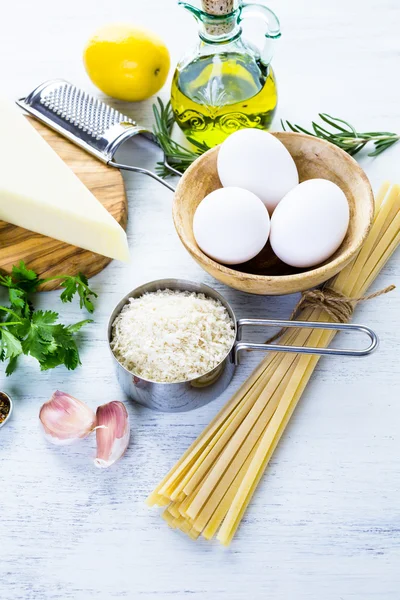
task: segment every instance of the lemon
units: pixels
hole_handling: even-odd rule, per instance
[[[99,28],[89,40],[84,51],[84,62],[86,70],[92,82],[104,93],[114,98],[126,101],[140,101],[148,98],[157,92],[165,83],[170,65],[169,51],[163,41],[156,35],[149,31],[126,24],[111,24]]]

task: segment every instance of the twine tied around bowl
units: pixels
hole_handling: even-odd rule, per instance
[[[355,305],[359,302],[373,299],[383,295],[395,289],[396,286],[392,284],[376,292],[356,298],[347,297],[331,288],[326,287],[309,290],[303,292],[299,301],[294,308],[288,320],[295,320],[301,310],[307,308],[321,308],[332,318],[334,322],[347,323],[350,319],[354,311]],[[282,328],[275,334],[266,340],[267,344],[275,341],[281,337],[287,330],[287,328]]]

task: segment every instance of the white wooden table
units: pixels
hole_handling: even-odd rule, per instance
[[[161,277],[183,277],[209,283],[225,294],[240,317],[287,317],[297,297],[263,298],[237,293],[215,282],[194,264],[177,239],[170,216],[172,194],[147,178],[132,175],[125,178],[130,209],[128,235],[133,258],[130,266],[115,262],[91,282],[99,294],[94,324],[81,336],[83,366],[72,374],[61,368],[40,374],[36,364],[27,360],[11,379],[0,375],[1,387],[15,399],[14,419],[0,431],[0,599],[5,600],[94,600],[175,598],[277,600],[398,600],[400,593],[399,291],[358,307],[356,319],[374,327],[381,339],[380,351],[368,358],[322,360],[264,477],[230,549],[188,539],[169,530],[158,514],[144,505],[146,495],[173,464],[259,360],[259,356],[247,355],[229,390],[218,402],[187,414],[158,414],[128,403],[133,435],[129,451],[116,467],[103,472],[93,467],[94,437],[66,450],[47,446],[38,429],[38,410],[56,388],[86,400],[91,406],[123,397],[116,381],[106,342],[106,323],[110,311],[121,296],[140,283]],[[321,111],[348,119],[363,129],[400,131],[400,7],[397,0],[337,0],[333,2],[283,0],[270,3],[282,20],[283,34],[274,62],[280,89],[279,116],[306,124]],[[94,92],[80,61],[84,42],[96,26],[113,20],[139,22],[162,34],[171,50],[174,62],[195,38],[195,26],[173,0],[128,1],[70,0],[64,3],[43,0],[3,3],[0,41],[2,89],[11,97],[22,96],[45,79],[63,77]],[[385,178],[400,182],[400,144],[377,159],[361,159],[375,190]],[[375,289],[399,281],[400,261],[397,253],[375,284]],[[122,108],[149,126],[152,121],[150,101]],[[84,317],[75,304],[59,308],[69,322]],[[39,303],[48,309],[59,305],[57,293],[42,295]]]

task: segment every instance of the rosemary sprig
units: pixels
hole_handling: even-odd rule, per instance
[[[160,98],[157,98],[157,104],[152,105],[155,119],[154,132],[159,144],[164,151],[166,160],[169,165],[181,173],[182,173],[202,154],[210,148],[188,137],[188,141],[196,147],[196,150],[189,150],[178,143],[171,138],[171,133],[172,127],[175,121],[170,102],[165,105]],[[172,174],[166,166],[164,162],[157,162],[156,173],[162,177],[168,177]]]
[[[358,132],[353,125],[343,120],[320,112],[319,116],[323,123],[329,126],[330,130],[324,126],[313,121],[312,124],[313,131],[307,130],[299,125],[293,124],[288,121],[281,120],[282,127],[285,132],[289,128],[292,132],[303,133],[327,140],[332,143],[341,148],[353,156],[356,154],[370,142],[374,143],[374,150],[367,155],[370,156],[376,156],[383,152],[388,148],[398,142],[400,138],[399,134],[388,132]]]
[[[321,112],[319,116],[323,124],[312,121],[312,131],[308,130],[301,126],[290,122],[281,120],[282,127],[284,131],[290,130],[297,133],[303,133],[326,140],[341,148],[351,155],[355,155],[371,141],[374,145],[374,149],[367,156],[377,156],[400,140],[400,135],[392,132],[358,132],[355,127],[346,121]],[[187,139],[196,149],[190,150],[171,139],[171,131],[175,120],[170,101],[165,105],[159,97],[156,104],[152,105],[155,119],[154,133],[161,147],[164,151],[167,163],[182,174],[201,154],[210,148],[206,145],[191,138]],[[156,172],[163,177],[169,177],[172,173],[168,169],[164,162],[157,163]]]

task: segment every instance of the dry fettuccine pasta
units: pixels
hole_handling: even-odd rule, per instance
[[[148,499],[148,505],[165,506],[163,517],[171,527],[179,529],[194,539],[200,536],[210,540],[215,534],[221,543],[228,545],[232,539],[262,475],[313,372],[320,357],[313,355],[270,353],[260,364],[156,488]],[[358,298],[364,295],[400,242],[400,186],[384,184],[377,197],[374,221],[369,234],[358,256],[329,283],[330,289],[349,298]],[[282,344],[323,347],[330,345],[335,332],[327,330],[290,329],[281,337]],[[298,315],[298,320],[329,321],[333,319],[321,308],[304,308]]]

